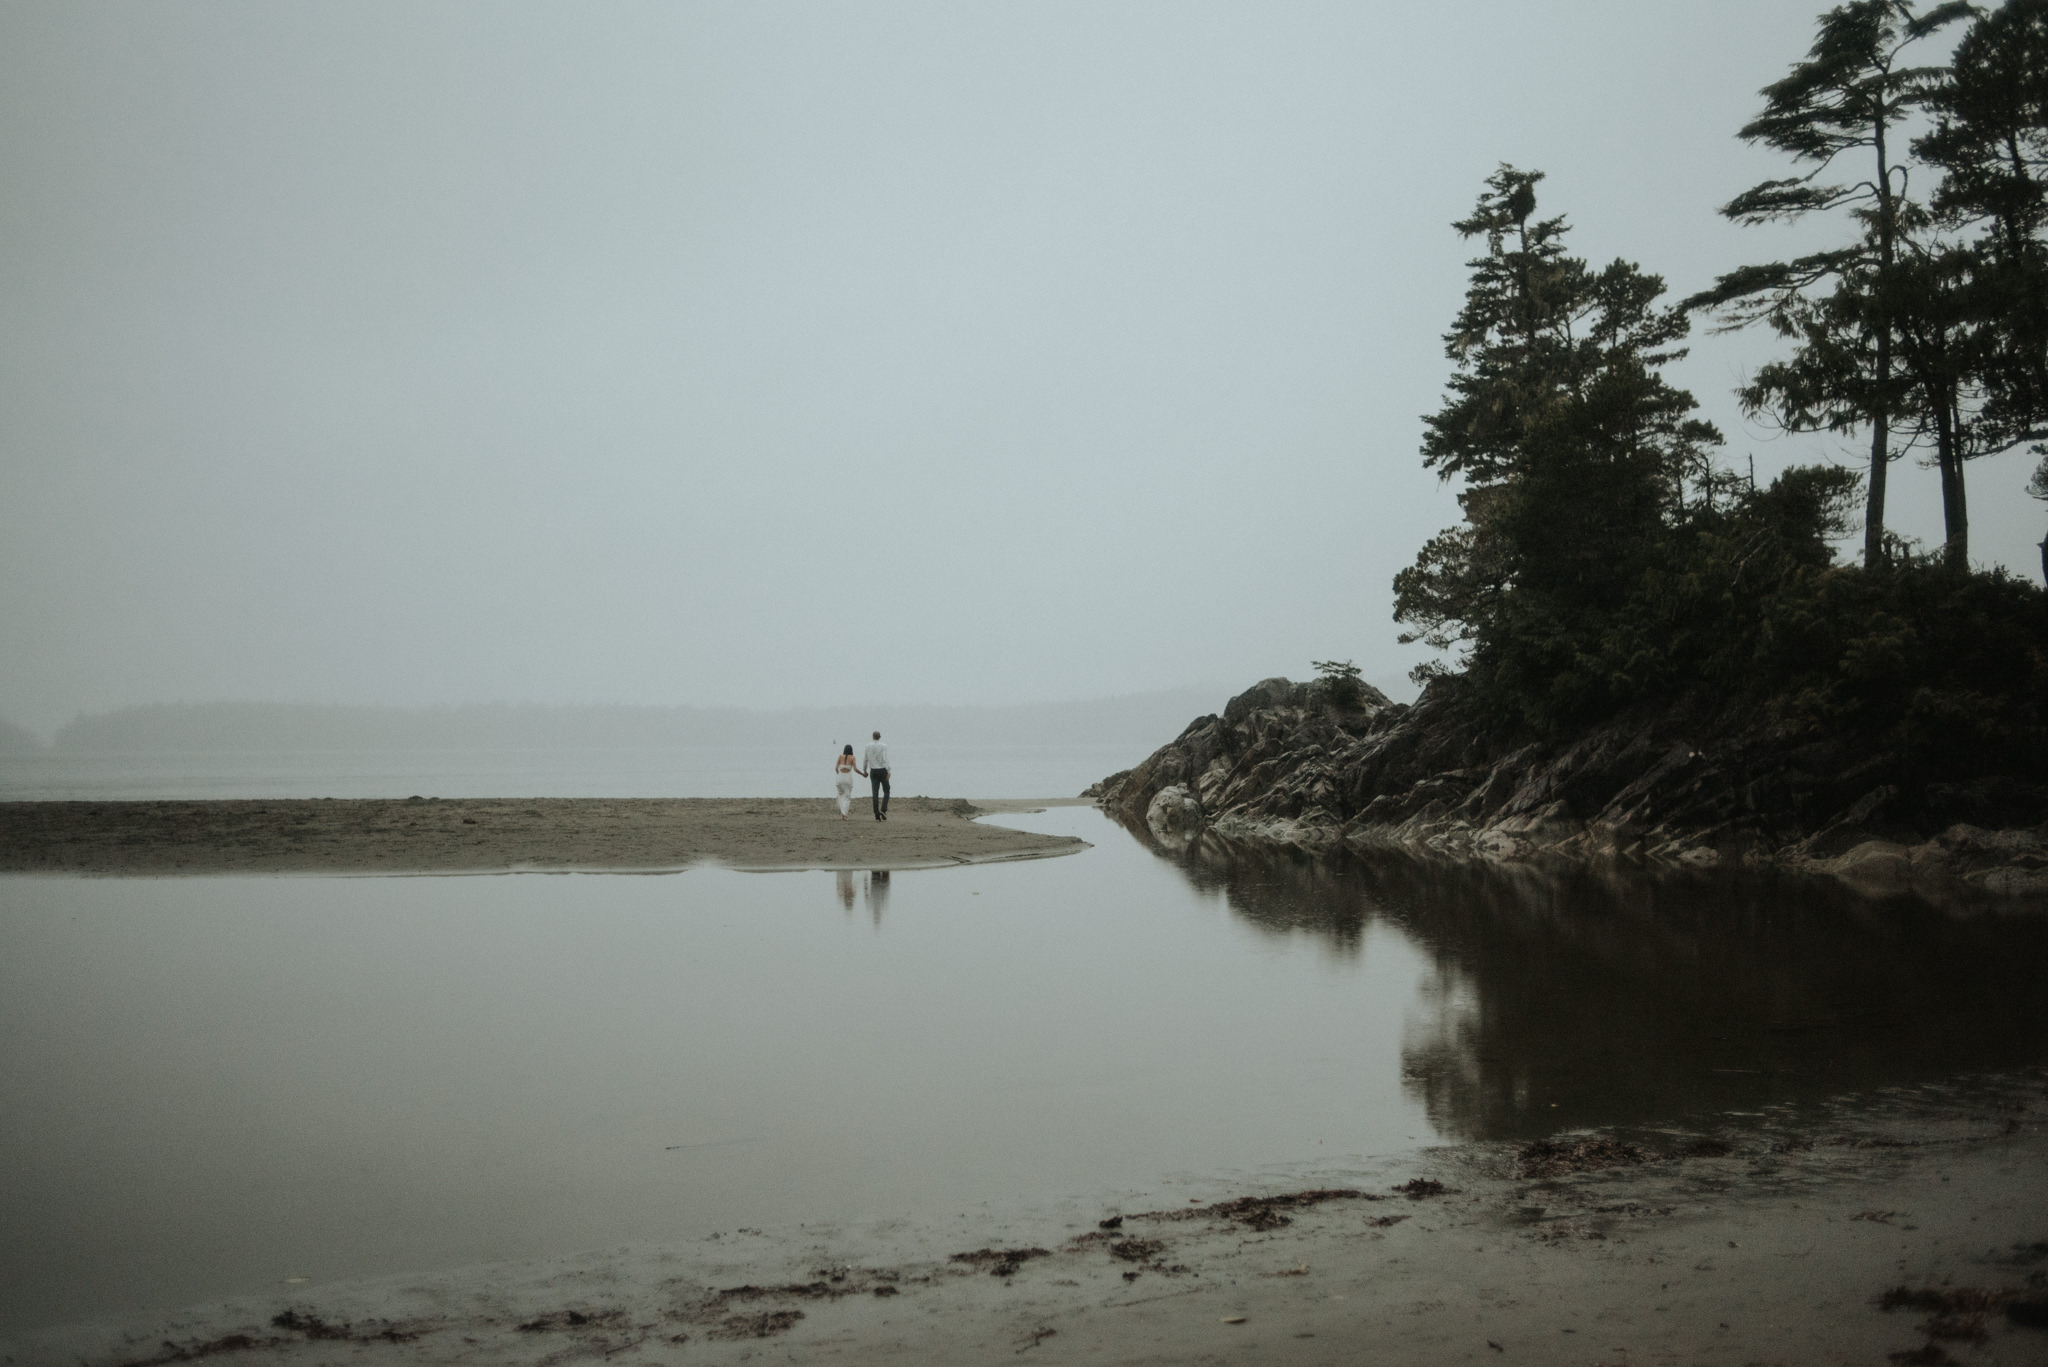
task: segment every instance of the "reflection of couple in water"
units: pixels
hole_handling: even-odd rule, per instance
[[[848,818],[852,797],[853,776],[857,774],[870,780],[875,820],[886,821],[890,794],[890,776],[888,750],[877,730],[865,750],[865,766],[855,760],[852,744],[847,744],[835,759],[834,769],[838,803],[842,821]]]
[[[867,905],[876,927],[880,927],[890,887],[890,870],[874,870],[869,873],[863,889]],[[855,874],[853,870],[841,869],[836,872],[836,888],[843,907],[849,914],[853,910],[855,898]]]

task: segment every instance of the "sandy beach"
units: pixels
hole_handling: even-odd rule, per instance
[[[974,820],[977,816],[1080,804],[1080,800],[1016,801],[898,798],[883,823],[874,820],[864,793],[844,821],[831,799],[351,799],[200,801],[0,802],[0,872],[117,875],[335,874],[348,875],[554,871],[658,872],[709,864],[742,869],[907,869],[1053,856],[1087,848],[1084,841],[1007,829]]]
[[[2048,1080],[2037,1074],[1846,1101],[1831,1113],[1702,1133],[1565,1135],[1534,1145],[1470,1145],[1233,1182],[1181,1177],[1142,1193],[1021,1210],[976,1209],[945,1220],[707,1231],[692,1241],[333,1285],[281,1282],[273,1294],[200,1307],[150,1323],[77,1325],[0,1344],[10,1363],[131,1367],[197,1359],[380,1363],[971,1363],[1013,1358],[1089,1364],[1330,1363],[2041,1364],[2048,1349]]]

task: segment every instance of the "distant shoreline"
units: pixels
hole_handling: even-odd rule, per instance
[[[139,704],[75,716],[47,739],[0,719],[0,757],[469,750],[808,744],[849,742],[874,730],[917,744],[1113,744],[1141,750],[1176,732],[1185,716],[1212,706],[1221,689],[1179,688],[1080,700],[1010,705],[854,704],[765,710],[739,707],[482,703],[416,707],[244,701]]]
[[[968,801],[909,796],[892,802],[887,823],[873,820],[864,791],[846,821],[830,799],[444,799],[434,798],[0,802],[0,873],[108,876],[481,874],[523,872],[676,872],[704,864],[751,870],[930,868],[1062,855],[1088,848],[1079,838],[1036,834],[978,822],[977,816],[1087,803],[1074,799]]]

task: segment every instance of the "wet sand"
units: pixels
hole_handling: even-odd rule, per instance
[[[2043,1363],[2048,1348],[2048,1081],[2040,1075],[1883,1096],[1811,1129],[1560,1138],[1550,1149],[1476,1144],[1343,1168],[1293,1170],[1253,1191],[1186,1179],[1119,1200],[1010,1213],[982,1210],[935,1222],[713,1231],[691,1242],[348,1284],[281,1283],[273,1293],[138,1324],[74,1326],[0,1344],[13,1363],[82,1363],[97,1367],[209,1359],[299,1363],[730,1363],[744,1361],[952,1364],[1027,1356],[1051,1362],[1116,1364],[1531,1363]]]
[[[1076,799],[1023,802],[902,797],[892,802],[886,822],[873,820],[867,793],[859,794],[850,819],[842,820],[832,799],[371,799],[0,803],[0,872],[102,875],[355,874],[475,873],[584,870],[658,872],[710,863],[740,869],[907,869],[1052,856],[1088,848],[1081,840],[1012,830],[975,821],[980,814],[1082,804]]]

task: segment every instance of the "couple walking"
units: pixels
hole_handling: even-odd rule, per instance
[[[852,799],[853,776],[857,773],[870,780],[875,820],[886,821],[890,794],[889,751],[876,730],[865,750],[864,765],[856,761],[852,745],[848,744],[836,758],[834,767],[838,803],[842,819],[847,819]]]

